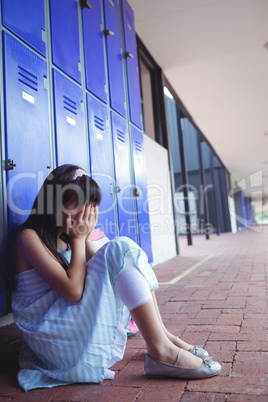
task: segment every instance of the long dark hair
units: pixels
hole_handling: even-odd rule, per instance
[[[14,289],[16,284],[15,278],[16,274],[16,252],[18,235],[25,229],[32,229],[36,232],[43,243],[50,251],[64,268],[67,268],[68,264],[62,254],[58,252],[57,247],[58,226],[61,226],[57,212],[62,210],[62,208],[70,203],[75,203],[81,207],[85,202],[99,205],[101,198],[101,192],[97,183],[86,174],[73,179],[77,170],[82,168],[76,165],[66,164],[58,167],[51,172],[44,182],[35,200],[30,214],[26,221],[15,229],[8,244],[4,261],[4,271],[6,281],[11,289]],[[70,238],[64,231],[60,237],[65,243],[70,245]]]

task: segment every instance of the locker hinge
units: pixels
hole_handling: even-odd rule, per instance
[[[5,161],[5,170],[13,170],[16,166],[16,165],[12,159],[8,159],[6,160]]]

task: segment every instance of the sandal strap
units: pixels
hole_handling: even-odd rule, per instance
[[[182,355],[183,351],[183,349],[180,349],[179,353],[178,354],[177,358],[174,364],[176,366],[178,363]]]
[[[178,338],[178,336],[176,336],[172,341],[173,344]]]

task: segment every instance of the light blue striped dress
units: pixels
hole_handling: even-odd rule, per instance
[[[18,383],[26,391],[30,389],[42,387],[50,387],[78,382],[100,382],[105,379],[114,377],[114,373],[109,368],[123,357],[127,338],[126,331],[130,316],[128,311],[122,302],[114,287],[115,280],[120,271],[124,268],[124,259],[126,254],[130,253],[137,267],[146,279],[151,290],[156,290],[158,286],[154,273],[147,261],[147,256],[133,241],[125,237],[120,237],[112,240],[99,249],[87,265],[87,274],[84,293],[80,302],[76,303],[67,302],[48,286],[34,269],[23,272],[17,275],[17,286],[12,295],[12,306],[14,319],[23,336],[23,342],[19,357],[20,369],[18,373]],[[70,252],[65,252],[65,257],[70,260]]]

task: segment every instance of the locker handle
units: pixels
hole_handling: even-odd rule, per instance
[[[135,188],[134,191],[134,196],[139,197],[141,194],[141,192],[139,188]]]
[[[114,35],[114,32],[110,30],[106,29],[104,29],[103,32],[105,36]]]
[[[115,192],[117,193],[121,192],[121,188],[118,186],[115,187]]]
[[[129,52],[125,52],[125,57],[127,58],[128,57],[132,59],[134,59],[134,55],[133,54]]]
[[[12,159],[8,159],[6,160],[5,161],[5,170],[13,170],[16,166],[16,165]]]
[[[80,3],[81,7],[85,7],[86,8],[91,9],[92,7],[88,0],[80,0]]]

